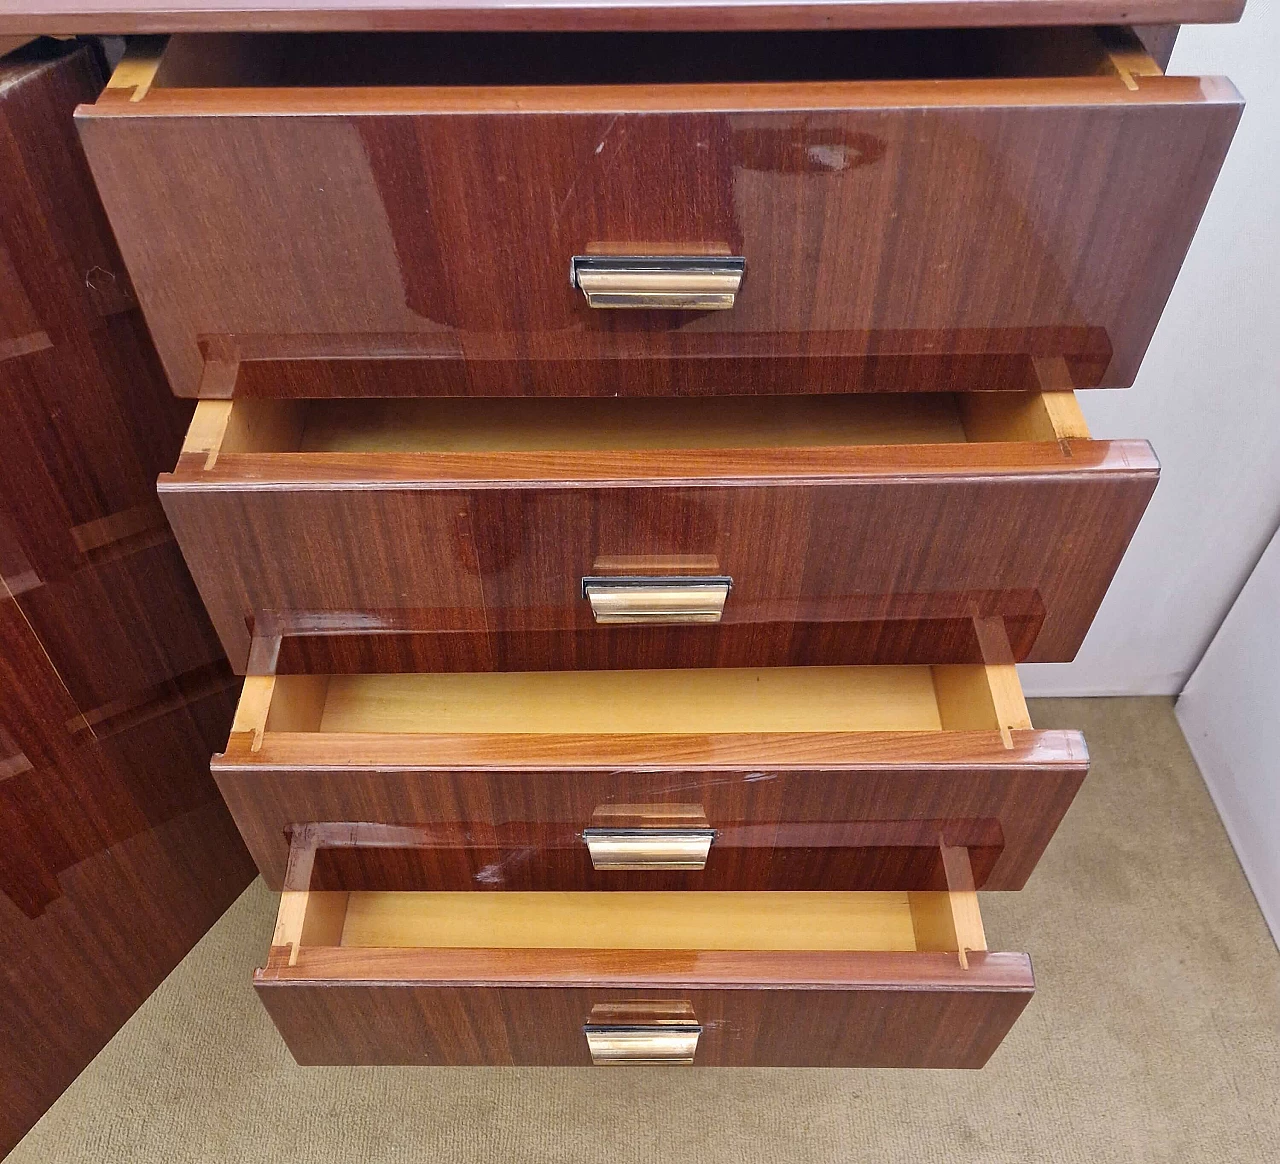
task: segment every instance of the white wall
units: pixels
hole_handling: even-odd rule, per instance
[[[1175,708],[1179,721],[1272,932],[1280,943],[1280,755],[1276,743],[1280,722],[1280,537],[1278,533],[1187,685]]]
[[[1280,520],[1280,203],[1280,2],[1250,0],[1240,25],[1183,27],[1169,69],[1170,73],[1229,75],[1248,102],[1245,116],[1135,387],[1126,391],[1081,393],[1082,406],[1094,434],[1101,437],[1150,439],[1162,464],[1163,479],[1082,650],[1073,663],[1023,667],[1027,694],[1174,694],[1181,690]]]

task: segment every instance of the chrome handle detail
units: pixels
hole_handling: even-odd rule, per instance
[[[614,1026],[588,1024],[583,1027],[593,1065],[677,1065],[693,1063],[702,1026],[683,1024],[667,1026],[652,1025]]]
[[[582,834],[590,853],[593,868],[600,870],[700,870],[704,868],[716,834],[714,829],[651,829],[645,828],[625,829],[587,828]]]
[[[582,578],[582,594],[589,601],[597,623],[646,623],[679,624],[720,622],[732,579],[724,576],[694,577],[589,577]]]
[[[630,308],[708,310],[723,310],[732,308],[744,274],[746,260],[741,257],[715,256],[575,256],[571,262],[571,282],[585,294],[589,306],[593,308]]]

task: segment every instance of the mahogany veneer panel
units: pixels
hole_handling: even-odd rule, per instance
[[[1030,999],[1034,987],[1029,958],[1020,954],[970,953],[966,971],[953,954],[623,952],[565,951],[355,951],[303,950],[297,966],[273,966],[254,975],[257,992],[299,1064],[480,1065],[590,1065],[582,1027],[596,1004],[635,1001],[689,1002],[703,1028],[694,1064],[705,1066],[790,1066],[975,1068],[984,1065]]]
[[[813,42],[768,36],[732,46],[650,41],[417,40],[262,50],[305,87],[271,87],[273,72],[242,63],[255,49],[230,48],[251,87],[223,88],[204,51],[177,40],[147,93],[121,88],[78,114],[83,141],[174,389],[181,395],[599,395],[1017,389],[1036,388],[1035,359],[1064,358],[1074,387],[1130,385],[1172,286],[1240,116],[1240,98],[1226,80],[1117,72],[1098,43],[1058,29],[1052,33],[879,34],[936,38],[922,48],[870,48],[834,33]],[[743,254],[747,275],[732,311],[700,312],[593,311],[566,277],[571,255],[638,250]],[[352,86],[386,56],[393,86]],[[922,78],[897,80],[881,59],[905,58]]]
[[[251,628],[263,634],[316,630],[304,648],[308,669],[416,670],[424,648],[434,670],[534,669],[563,664],[592,667],[897,662],[982,662],[973,619],[1006,619],[1018,661],[1067,660],[1076,652],[1156,484],[1158,466],[1146,442],[1065,440],[1040,442],[650,451],[435,453],[221,453],[210,469],[202,452],[185,452],[174,474],[160,477],[160,497],[234,668],[247,668]],[[734,579],[722,626],[696,628],[597,626],[579,586],[602,559],[656,556],[709,560]],[[349,633],[367,634],[358,650],[348,644]],[[430,632],[398,637],[376,631]],[[822,656],[834,643],[843,657]]]
[[[968,848],[978,889],[1021,889],[1078,790],[1089,761],[1079,733],[1016,730],[1007,748],[997,731],[727,736],[404,736],[268,732],[256,751],[251,735],[236,733],[213,763],[214,777],[264,877],[273,888],[283,888],[291,837],[308,822],[368,822],[412,826],[413,841],[323,850],[311,885],[316,889],[569,890],[939,889],[938,844]],[[594,870],[581,834],[618,805],[695,807],[718,834],[702,872]]]
[[[702,1025],[693,1064],[707,1066],[982,1067],[1035,990],[1027,956],[989,953],[965,855],[949,850],[947,892],[768,894],[502,894],[481,904],[471,895],[292,891],[284,894],[266,967],[254,975],[259,994],[300,1064],[586,1065],[589,1061],[584,1022],[655,1022],[656,1012],[679,1014]]]
[[[226,737],[237,687],[153,493],[154,474],[175,455],[192,410],[169,393],[75,137],[70,113],[104,84],[93,49],[40,43],[0,62],[0,468],[0,959],[6,978],[0,1001],[0,1156],[15,1144],[247,884],[254,870],[207,769],[207,757]]]
[[[99,33],[247,30],[313,30],[596,29],[855,28],[1094,23],[1146,21],[1223,22],[1239,19],[1245,0],[788,0],[772,3],[720,0],[704,5],[689,0],[617,0],[604,4],[575,0],[515,3],[511,0],[13,0],[0,16],[0,32]]]

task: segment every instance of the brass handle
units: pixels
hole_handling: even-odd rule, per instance
[[[595,869],[623,870],[699,870],[704,869],[716,834],[714,829],[622,829],[588,828],[582,832]]]
[[[676,1065],[693,1063],[702,1026],[687,1024],[664,1026],[655,1025],[611,1026],[588,1024],[583,1027],[593,1065]]]
[[[671,624],[715,623],[720,621],[732,581],[730,577],[583,577],[582,594],[590,602],[596,623],[604,624],[635,623]]]
[[[571,283],[583,291],[590,307],[707,310],[723,310],[732,308],[744,274],[746,260],[741,257],[715,256],[575,256],[571,263]]]

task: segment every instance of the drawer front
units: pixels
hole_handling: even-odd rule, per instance
[[[1040,359],[1065,360],[1074,387],[1130,385],[1180,266],[1240,115],[1238,94],[1221,79],[1118,75],[1088,77],[771,84],[422,89],[152,89],[138,101],[117,90],[79,115],[83,143],[168,374],[179,395],[640,395],[1034,388]],[[574,256],[631,254],[742,257],[746,275],[729,311],[595,310],[568,276]]]
[[[1012,454],[990,445],[819,450],[764,449],[738,453],[608,454],[562,458],[513,453],[491,456],[221,456],[209,471],[202,456],[159,483],[163,505],[234,668],[245,671],[252,629],[263,635],[316,633],[281,665],[324,671],[455,670],[983,661],[975,621],[1002,620],[1018,661],[1069,660],[1079,646],[1157,481],[1158,466],[1145,442],[1069,442],[1015,446]],[[671,564],[733,579],[719,625],[643,626],[597,624],[582,579],[603,573],[650,574]]]
[[[386,742],[352,735],[267,735],[255,751],[250,737],[236,735],[212,764],[216,781],[267,883],[283,887],[291,842],[307,831],[343,842],[318,854],[312,883],[317,889],[516,890],[922,890],[939,887],[939,844],[967,848],[978,889],[1021,889],[1079,789],[1089,764],[1083,738],[1075,732],[1016,730],[1007,748],[996,731],[890,736],[886,733],[777,739],[732,737],[539,739],[527,736],[474,742],[467,754],[446,755],[453,742],[417,736],[392,749]],[[659,847],[632,853],[624,868],[609,867],[608,838],[662,834],[703,838],[709,829],[714,837],[690,862],[702,868],[671,869],[670,854]]]
[[[302,1064],[585,1065],[643,1061],[713,1066],[982,1067],[1029,999],[1035,987],[1027,955],[989,952],[965,856],[950,853],[948,889],[928,893],[704,894],[531,894],[477,896],[442,893],[285,892],[266,966],[254,975],[259,994],[296,1059]]]
[[[882,982],[818,989],[762,984],[729,988],[632,989],[543,986],[508,987],[440,986],[402,982],[315,982],[257,977],[257,992],[297,1062],[303,1065],[591,1066],[592,1062],[584,1030],[598,1007],[665,1002],[691,1010],[701,1028],[692,1065],[926,1068],[976,1068],[984,1065],[1029,1001],[1033,987],[1029,959],[1020,954],[969,954],[970,970],[961,971],[953,955],[913,955],[914,964]]]

